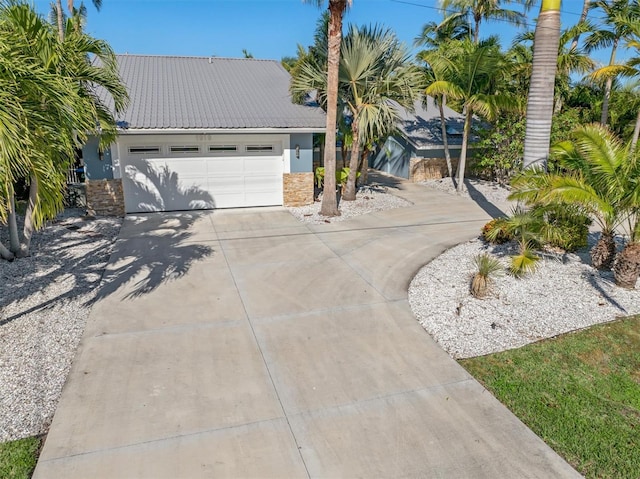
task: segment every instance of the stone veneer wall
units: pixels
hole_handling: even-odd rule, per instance
[[[445,158],[410,158],[410,164],[409,179],[413,182],[418,182],[430,179],[440,179],[448,176],[448,172]],[[459,159],[457,158],[451,158],[453,172],[456,171]]]
[[[284,206],[302,206],[312,204],[314,200],[314,174],[311,172],[306,172],[302,173],[285,173],[283,176],[283,202]]]
[[[92,180],[87,179],[86,184],[86,194],[87,210],[89,215],[110,216],[124,216],[125,212],[124,197],[122,183],[122,179],[114,179]]]

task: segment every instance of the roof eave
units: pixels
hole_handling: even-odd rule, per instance
[[[267,133],[277,134],[300,133],[325,133],[326,127],[293,127],[291,128],[133,128],[119,129],[119,134],[129,135],[152,134],[212,134],[216,133],[237,134],[244,134]]]

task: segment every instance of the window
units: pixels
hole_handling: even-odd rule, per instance
[[[136,146],[134,147],[129,147],[128,150],[130,154],[139,154],[156,153],[160,153],[160,147],[156,146]]]
[[[200,148],[197,146],[171,146],[170,149],[171,153],[196,153],[200,151]]]
[[[247,145],[246,147],[246,151],[249,152],[270,152],[274,149],[273,145]]]
[[[237,151],[237,148],[238,149],[236,145],[211,145],[213,146],[209,146],[209,151],[212,152]]]

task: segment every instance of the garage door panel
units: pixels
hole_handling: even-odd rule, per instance
[[[253,156],[251,157],[207,157],[153,158],[149,159],[131,158],[123,161],[125,173],[123,180],[127,212],[162,211],[281,205],[283,200],[282,179],[283,157],[265,156]]]

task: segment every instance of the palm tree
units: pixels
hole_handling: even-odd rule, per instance
[[[600,270],[611,267],[615,254],[615,246],[614,235],[617,228],[633,218],[640,197],[636,180],[640,172],[634,156],[630,162],[629,147],[625,145],[606,128],[596,124],[579,127],[573,134],[573,141],[563,142],[553,147],[553,157],[558,160],[560,172],[546,173],[534,167],[512,181],[514,192],[510,198],[529,203],[544,203],[558,202],[582,207],[591,216],[602,231],[600,239],[591,250],[592,265]],[[636,228],[631,225],[629,229],[632,233]]]
[[[353,0],[328,0],[328,9],[330,14],[327,37],[327,65],[326,128],[324,154],[325,180],[320,214],[326,216],[335,216],[339,215],[336,195],[332,194],[336,189],[335,173],[336,167],[336,132],[338,96],[338,83],[343,14],[351,4]],[[314,3],[319,7],[324,4],[324,0],[305,0]]]
[[[444,79],[435,81],[426,89],[432,95],[446,95],[448,99],[456,100],[463,110],[465,117],[461,150],[458,167],[457,191],[462,192],[464,188],[464,180],[467,152],[473,117],[477,114],[488,120],[494,120],[500,110],[517,110],[519,106],[517,99],[499,90],[509,73],[509,66],[501,52],[496,38],[491,38],[476,44],[468,40],[457,43],[456,47],[459,52],[447,65],[441,68]],[[435,67],[440,70],[440,65]]]
[[[527,105],[525,143],[524,147],[523,166],[526,169],[536,164],[545,169],[549,152],[552,119],[554,107],[554,90],[557,66],[557,61],[560,38],[560,12],[561,0],[542,0],[540,12],[536,26],[534,37],[532,69]]]
[[[13,125],[24,137],[16,142],[11,129],[0,137],[0,218],[7,219],[10,231],[10,248],[0,248],[0,254],[7,259],[28,254],[32,232],[62,209],[63,192],[66,186],[66,172],[74,157],[75,150],[85,142],[89,134],[100,134],[103,144],[108,144],[115,134],[115,121],[109,108],[103,103],[95,92],[97,86],[111,94],[116,112],[123,110],[127,100],[126,90],[119,80],[114,55],[108,45],[77,30],[71,20],[67,20],[64,41],[60,42],[56,30],[44,21],[27,4],[17,3],[0,7],[0,61],[0,80],[3,92],[10,92],[14,100],[2,106],[14,113]],[[21,239],[17,231],[14,190],[15,183],[19,178],[29,183],[29,198]],[[100,60],[100,64],[90,63],[89,54]]]
[[[591,2],[591,0],[583,0],[583,7],[578,25],[586,22]],[[577,49],[580,37],[582,34],[579,30],[572,40],[571,47],[570,45],[569,51]]]
[[[426,23],[423,27],[420,35],[414,39],[414,45],[436,48],[442,44],[451,40],[462,40],[469,37],[472,33],[468,20],[465,16],[457,16],[449,21],[441,23],[431,22]]]
[[[469,24],[473,24],[473,41],[477,44],[480,38],[479,33],[482,20],[498,20],[505,21],[514,25],[519,26],[525,25],[526,21],[526,17],[523,13],[513,10],[501,8],[501,3],[513,3],[511,0],[506,0],[503,2],[500,0],[440,0],[441,9],[445,14],[445,18],[441,25],[445,26],[450,23],[459,24],[460,19],[465,19]],[[524,0],[525,8],[532,4],[531,0]]]
[[[417,97],[421,77],[417,68],[411,64],[409,53],[399,42],[393,32],[377,27],[365,27],[357,28],[352,26],[343,39],[339,75],[339,104],[342,110],[349,111],[345,123],[350,131],[348,136],[351,140],[349,174],[342,196],[344,201],[353,201],[356,197],[356,179],[362,148],[389,134],[396,126],[399,116],[398,106],[411,110]],[[327,97],[326,76],[321,69],[311,64],[302,68],[300,74],[292,82],[293,93],[316,91],[320,99]]]
[[[75,30],[79,30],[82,23],[82,19],[86,16],[86,8],[82,2],[77,10],[74,6],[74,0],[67,0],[67,7],[70,17],[74,19]],[[61,0],[56,0],[55,6],[56,20],[57,18],[58,33],[60,41],[64,41],[66,17],[63,9]],[[100,11],[102,4],[102,0],[91,0],[96,10]]]
[[[569,94],[571,89],[570,84],[570,78],[572,74],[579,73],[583,74],[593,70],[596,65],[592,58],[581,49],[573,48],[573,40],[583,34],[588,32],[593,31],[593,26],[588,22],[584,21],[562,31],[560,35],[557,60],[557,66],[555,86],[554,91],[555,100],[554,113],[558,113],[561,109],[564,100]],[[525,57],[519,59],[518,65],[520,70],[519,74],[527,77],[531,77],[532,63],[533,56],[529,54]],[[514,45],[521,45],[525,42],[533,42],[535,33],[532,30],[516,36],[514,40]]]
[[[611,47],[611,52],[609,62],[609,66],[615,65],[616,61],[616,56],[620,41],[628,37],[631,33],[631,29],[632,25],[640,20],[640,15],[637,4],[633,3],[628,0],[596,0],[591,3],[590,9],[601,9],[605,16],[604,22],[605,27],[595,31],[585,39],[585,46],[588,52],[601,48]],[[606,79],[600,124],[606,125],[608,121],[610,97],[611,96],[613,77],[609,75]]]

